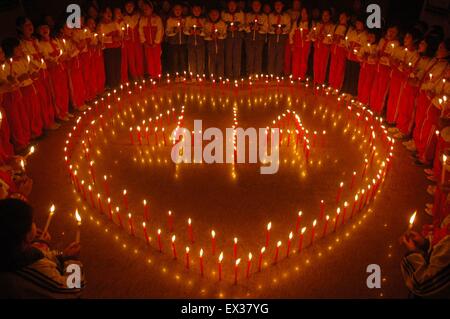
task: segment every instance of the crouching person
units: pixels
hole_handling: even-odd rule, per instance
[[[79,298],[84,285],[84,280],[82,272],[82,266],[78,259],[80,251],[80,243],[74,243],[68,246],[63,252],[59,252],[51,250],[48,243],[50,239],[48,233],[43,234],[37,229],[33,219],[33,208],[24,202],[16,199],[6,199],[0,201],[0,240],[3,246],[4,254],[0,262],[0,298],[45,298],[56,299]]]

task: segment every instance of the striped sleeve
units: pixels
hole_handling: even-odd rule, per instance
[[[450,236],[447,236],[434,246],[430,255],[429,260],[423,255],[419,253],[413,253],[403,258],[401,265],[401,270],[407,286],[414,295],[425,297],[437,295],[450,289]]]

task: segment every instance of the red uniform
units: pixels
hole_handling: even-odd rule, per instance
[[[124,16],[125,31],[124,52],[126,55],[127,68],[129,73],[133,79],[143,77],[144,73],[144,69],[143,64],[144,61],[142,44],[141,44],[139,32],[140,15],[138,14],[131,15],[133,16],[127,15]]]
[[[162,21],[159,16],[154,15],[150,17],[142,16],[139,25],[139,31],[141,43],[144,45],[145,62],[147,73],[150,77],[155,78],[160,77],[162,73],[161,58],[161,43],[164,33]]]
[[[339,91],[342,87],[344,79],[347,55],[346,42],[347,42],[345,38],[347,33],[348,27],[345,25],[337,25],[334,31],[333,38],[333,44],[331,47],[331,55],[329,75],[329,84],[332,88]]]
[[[308,66],[308,61],[310,52],[311,42],[308,35],[310,31],[308,20],[307,22],[301,21],[298,25],[296,24],[294,25],[290,34],[290,44],[292,48],[292,75],[294,79],[305,79]]]
[[[314,42],[314,83],[319,85],[324,84],[326,79],[326,75],[330,53],[330,47],[332,43],[332,36],[334,28],[334,25],[330,23],[326,24],[321,23],[312,29],[311,37]]]

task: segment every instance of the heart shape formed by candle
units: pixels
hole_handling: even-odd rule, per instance
[[[361,105],[332,96],[330,91],[319,93],[299,84],[243,82],[229,86],[224,83],[215,84],[137,85],[113,92],[96,102],[95,107],[77,121],[66,145],[67,164],[74,187],[88,203],[133,236],[142,237],[154,249],[158,249],[179,259],[185,247],[188,253],[204,252],[205,266],[216,262],[220,252],[224,252],[223,264],[236,266],[235,261],[251,254],[258,257],[263,246],[267,257],[279,261],[282,256],[295,253],[346,223],[372,201],[389,169],[393,144],[380,121]],[[260,175],[261,163],[239,164],[173,163],[171,157],[172,146],[171,131],[182,126],[192,132],[194,120],[202,120],[203,131],[214,126],[225,132],[226,128],[280,129],[279,170],[275,175]],[[203,150],[209,144],[203,141]],[[149,242],[148,237],[158,239]]]

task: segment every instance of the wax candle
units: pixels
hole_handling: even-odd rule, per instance
[[[78,210],[76,210],[75,215],[75,216],[77,223],[77,230],[75,242],[78,243],[80,243],[81,224],[81,217],[78,212]]]
[[[442,161],[441,178],[441,185],[443,185],[445,184],[445,180],[446,168],[447,158],[446,154],[443,154],[442,157]]]
[[[204,275],[204,271],[203,260],[203,256],[204,252],[203,249],[200,249],[199,255],[200,269],[200,273],[203,278]]]
[[[304,235],[306,231],[306,227],[303,227],[300,234],[299,241],[299,247],[298,251],[300,255],[301,252],[303,247]]]
[[[238,238],[235,237],[233,241],[234,242],[233,249],[233,254],[235,260],[237,257],[237,248]]]
[[[358,194],[356,194],[354,199],[354,203],[353,204],[350,218],[354,218],[353,217],[356,207],[358,200]]]
[[[352,179],[351,181],[350,190],[354,190],[353,189],[355,183],[355,180],[357,173],[356,171],[353,171]]]
[[[158,247],[160,254],[162,251],[161,235],[162,230],[161,232],[161,229],[158,229],[157,231]]]
[[[293,232],[290,232],[288,239],[288,240],[287,248],[286,257],[289,257],[291,245],[292,240],[293,236]]]
[[[144,218],[147,222],[149,219],[149,211],[147,202],[144,198],[143,202],[144,210]]]
[[[258,272],[261,272],[262,266],[263,256],[266,250],[266,247],[262,247],[260,252],[258,266]]]
[[[214,230],[212,230],[211,233],[211,239],[212,249],[212,253],[213,257],[215,255],[216,247],[216,238],[215,240],[216,234]]]
[[[223,280],[222,279],[222,263],[224,256],[223,252],[221,252],[218,259],[218,273],[219,281]]]
[[[235,263],[235,285],[237,285],[238,281],[238,270],[241,259],[237,259]]]
[[[186,255],[185,253],[186,259],[186,269],[189,269],[190,267],[190,248],[188,247],[186,247]]]
[[[325,210],[325,204],[323,200],[321,200],[320,205],[320,220],[322,221],[324,216]]]
[[[128,215],[128,221],[129,225],[130,235],[135,236],[134,227],[132,216],[132,215],[130,212]]]
[[[146,222],[144,222],[142,223],[143,229],[144,237],[146,241],[147,245],[150,245],[150,240],[148,235],[146,226]]]
[[[191,218],[188,218],[188,236],[191,243],[194,243],[193,232],[192,226],[192,222]]]
[[[173,216],[171,211],[169,209],[168,214],[168,223],[169,231],[172,232],[173,232]]]
[[[171,239],[172,246],[172,250],[174,259],[177,259],[176,247],[175,244],[176,237],[174,234]]]
[[[337,205],[340,201],[343,190],[344,184],[345,183],[341,182],[337,193],[336,199],[336,203]]]
[[[253,258],[252,253],[249,253],[248,258],[247,267],[246,274],[246,278],[249,278],[251,266],[252,258]]]
[[[346,215],[347,211],[348,204],[349,203],[345,202],[344,203],[342,218],[341,224],[342,226],[345,222]]]
[[[323,230],[322,237],[325,237],[327,233],[328,223],[329,225],[329,215],[327,215],[325,219],[324,227]]]
[[[408,230],[411,230],[413,228],[416,217],[417,211],[415,211],[411,216],[409,220],[409,223]]]
[[[120,208],[118,207],[116,207],[116,214],[120,227],[123,228],[123,225],[120,213]]]
[[[315,229],[317,222],[317,220],[314,220],[313,223],[311,231],[311,236],[310,245],[312,245],[314,241],[315,235]]]
[[[278,241],[276,248],[274,260],[274,264],[277,264],[278,260],[279,252],[281,245],[282,247],[282,242],[280,241]]]
[[[97,201],[99,210],[102,215],[103,213],[103,209],[101,200],[101,196],[99,192],[97,195]]]
[[[43,237],[47,232],[54,214],[55,214],[55,206],[52,204],[49,211],[50,211],[45,225],[43,231],[42,229],[42,233],[41,237]]]
[[[335,220],[334,230],[332,231],[336,232],[338,223],[339,217],[341,210],[342,209],[338,208],[337,209]]]
[[[266,240],[265,247],[268,247],[269,242],[270,238],[270,233],[272,225],[272,224],[270,221],[267,225],[266,232]]]
[[[299,211],[298,214],[296,226],[296,230],[295,233],[298,234],[299,228],[301,223],[302,215],[302,211]]]
[[[125,188],[123,191],[123,203],[125,211],[128,211],[128,200],[127,191]]]
[[[91,207],[95,209],[95,204],[92,191],[92,186],[90,185],[88,185],[89,196],[91,205]]]
[[[112,210],[111,204],[111,200],[108,196],[107,201],[108,207],[109,219],[111,220],[113,219]]]

